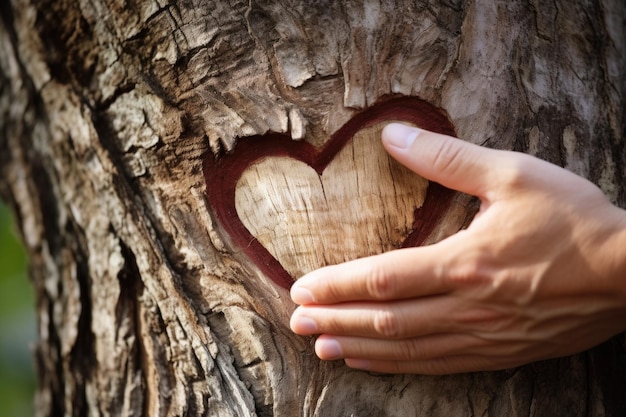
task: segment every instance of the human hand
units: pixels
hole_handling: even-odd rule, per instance
[[[351,367],[386,373],[440,374],[509,368],[534,361],[577,353],[600,343],[626,329],[626,212],[612,205],[594,184],[568,171],[525,154],[487,149],[454,138],[392,123],[382,133],[384,147],[397,160],[424,177],[481,199],[481,209],[468,228],[434,245],[398,250],[316,270],[299,279],[291,288],[291,297],[299,306],[291,318],[291,328],[295,333],[306,335],[321,334],[315,345],[316,355],[325,360],[343,359]]]

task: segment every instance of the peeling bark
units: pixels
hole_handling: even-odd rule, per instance
[[[451,415],[620,416],[625,414],[626,362],[623,335],[583,354],[505,371],[440,377],[372,375],[315,359],[310,339],[293,335],[287,325],[293,307],[286,291],[267,279],[233,244],[216,221],[205,197],[204,161],[218,161],[225,153],[236,152],[238,138],[258,135],[259,147],[266,133],[285,133],[319,147],[352,117],[388,96],[416,96],[445,111],[460,137],[475,143],[530,153],[565,167],[597,183],[618,206],[626,207],[626,32],[626,6],[622,0],[516,1],[321,1],[317,2],[261,1],[256,2],[11,0],[0,4],[0,192],[16,214],[30,258],[31,277],[36,292],[39,338],[35,354],[39,377],[37,416],[103,415],[321,416],[334,415],[447,416]],[[468,198],[459,197],[442,221],[464,222],[475,207]]]

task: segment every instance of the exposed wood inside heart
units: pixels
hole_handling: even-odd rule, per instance
[[[234,152],[218,160],[206,160],[205,168],[208,201],[219,223],[233,241],[264,273],[286,289],[301,275],[319,267],[384,252],[396,248],[419,245],[427,238],[451,203],[453,192],[435,183],[430,183],[404,167],[387,155],[380,141],[381,130],[389,121],[400,121],[448,134],[454,134],[453,128],[442,112],[425,102],[412,98],[402,98],[383,102],[357,115],[332,136],[320,151],[306,142],[294,141],[284,135],[275,134],[241,140]]]
[[[399,248],[413,231],[414,212],[422,206],[429,182],[391,159],[381,144],[380,136],[384,123],[359,130],[320,174],[304,162],[281,156],[269,156],[251,165],[243,172],[236,185],[235,198],[236,212],[246,228],[278,261],[291,277],[299,277],[321,266],[338,263]]]

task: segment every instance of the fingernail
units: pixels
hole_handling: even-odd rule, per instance
[[[291,289],[290,294],[293,301],[297,304],[310,304],[315,302],[314,298],[311,292],[307,289],[298,285],[294,284]]]
[[[332,360],[339,359],[343,357],[342,349],[340,345],[337,340],[331,339],[317,339],[315,347],[316,353],[319,358],[325,360]]]
[[[308,317],[297,317],[294,321],[291,327],[296,333],[301,334],[313,334],[317,333],[317,326],[316,322],[312,319]]]
[[[345,362],[347,366],[351,368],[365,370],[369,370],[371,367],[371,361],[362,359],[345,359]]]
[[[421,132],[421,129],[398,123],[392,123],[384,127],[382,135],[383,138],[386,143],[397,148],[404,149],[409,148]]]

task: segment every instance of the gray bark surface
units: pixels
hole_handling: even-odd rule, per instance
[[[294,307],[286,291],[263,277],[233,246],[214,221],[204,195],[203,161],[236,150],[238,138],[280,131],[319,145],[356,113],[391,95],[416,96],[445,110],[461,138],[491,147],[522,151],[561,165],[599,185],[615,204],[626,209],[626,6],[623,0],[491,1],[223,1],[11,0],[0,4],[0,192],[16,213],[31,263],[30,272],[36,293],[39,339],[35,353],[39,379],[37,416],[196,416],[617,416],[626,415],[626,341],[621,335],[585,353],[505,371],[447,376],[379,375],[350,370],[339,362],[322,363],[313,355],[312,340],[291,334],[287,320]],[[463,210],[453,213],[457,219],[470,214],[472,205],[461,199]]]

